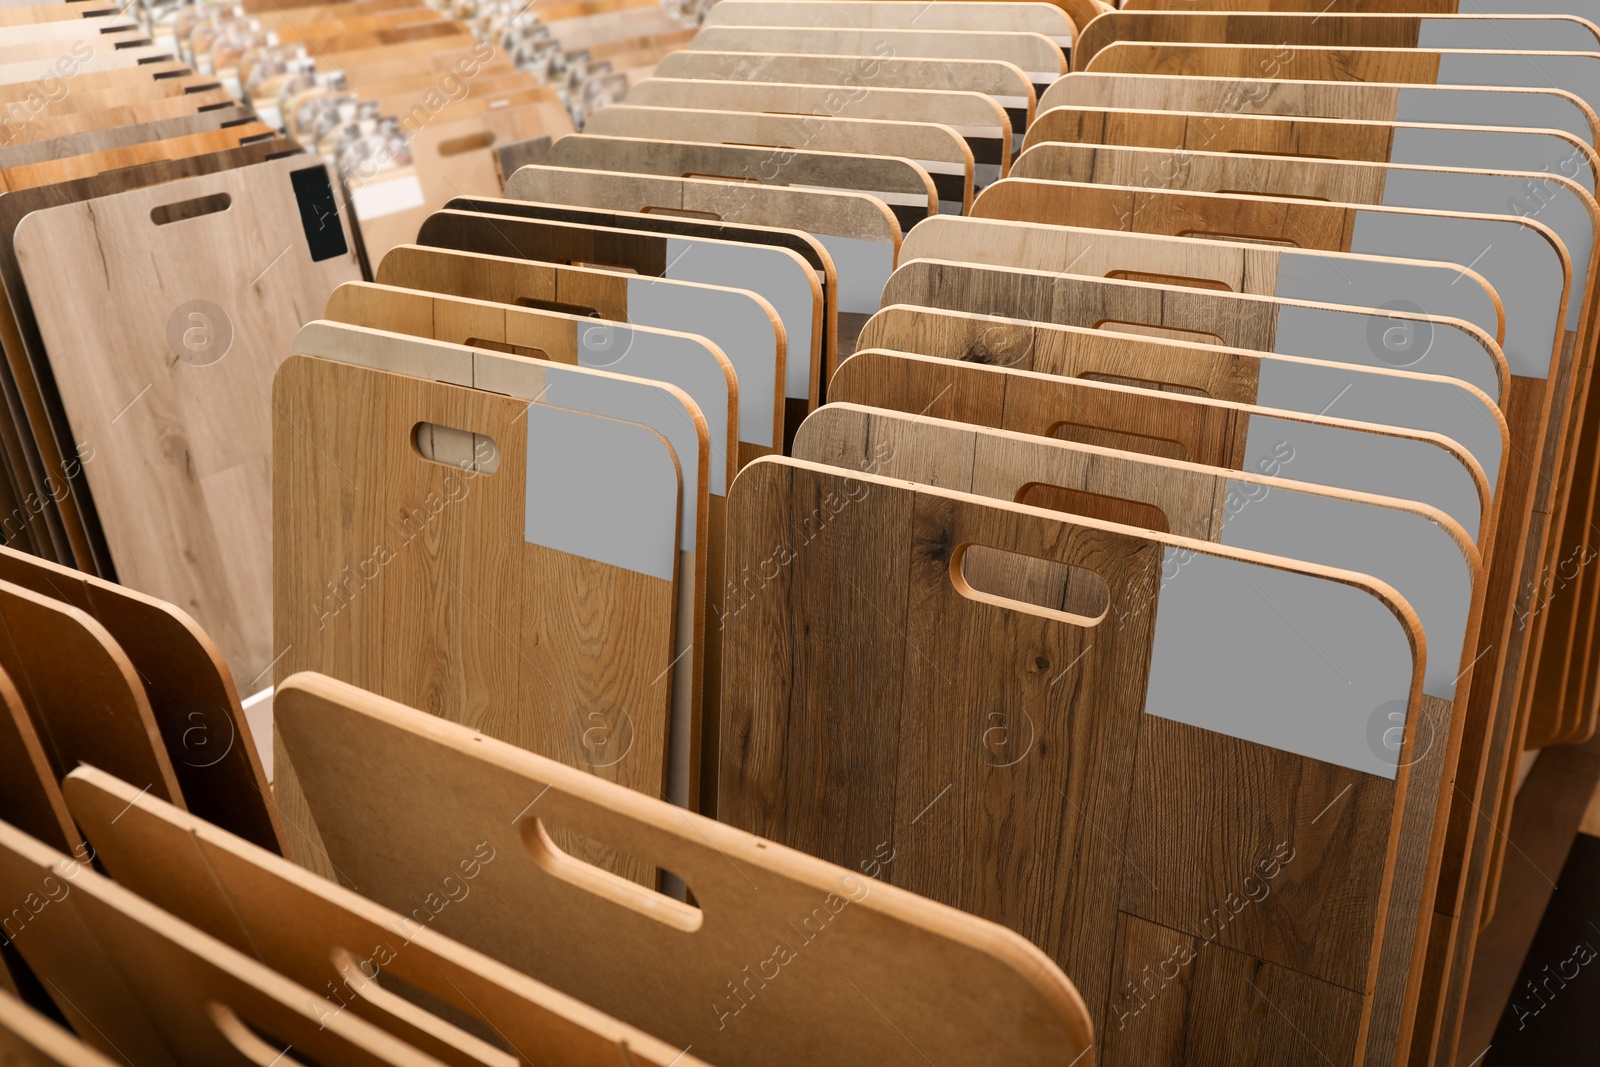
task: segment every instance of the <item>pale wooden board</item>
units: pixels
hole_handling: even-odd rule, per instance
[[[213,638],[236,677],[257,682],[282,649],[272,647],[270,629],[270,380],[299,322],[315,315],[334,286],[358,276],[352,241],[331,200],[302,226],[291,174],[326,174],[320,163],[294,157],[98,198],[92,215],[71,204],[36,211],[18,224],[14,244],[44,353],[72,433],[95,452],[83,467],[120,581],[188,611]],[[151,211],[203,198],[230,197],[228,209],[156,226]],[[308,238],[327,239],[337,237],[330,257],[314,263]]]
[[[888,152],[916,161],[932,178],[942,205],[959,214],[970,208],[973,195],[973,153],[955,128],[937,123],[845,118],[831,115],[808,116],[798,124],[792,117],[751,111],[691,109],[610,104],[590,115],[584,131],[598,135],[634,137],[668,137],[679,140],[699,140],[713,144],[756,145],[784,148],[804,147],[818,151],[875,153]]]
[[[189,811],[275,852],[284,852],[284,838],[253,737],[232,678],[215,645],[194,621],[174,606],[119,585],[7,548],[0,548],[0,579],[79,610],[99,623],[127,658],[137,676]],[[41,834],[7,815],[7,819],[37,837]]]
[[[1003,60],[1019,67],[1041,92],[1067,70],[1066,59],[1056,41],[1036,32],[981,29],[860,28],[842,27],[747,27],[707,25],[694,39],[694,47],[701,50],[770,52],[779,51],[833,55],[845,54],[867,56]]]
[[[852,856],[888,839],[898,854],[887,876],[896,883],[1021,928],[1074,974],[1102,1034],[1116,1033],[1116,1011],[1138,1007],[1108,988],[1120,911],[1188,929],[1279,843],[1305,865],[1217,935],[1212,951],[1269,974],[1290,973],[1322,992],[1327,1010],[1305,998],[1276,1002],[1291,1020],[1266,1012],[1238,978],[1185,987],[1226,1007],[1186,1019],[1199,1047],[1188,1062],[1238,1062],[1220,1042],[1282,1040],[1297,1028],[1337,1061],[1350,1059],[1369,998],[1351,989],[1368,990],[1402,782],[1369,776],[1172,721],[1163,699],[1147,709],[1143,681],[1161,676],[1168,653],[1208,634],[1168,632],[1187,580],[1214,565],[1258,583],[1284,579],[1358,602],[1385,618],[1391,649],[1362,667],[1394,654],[1392,684],[1404,690],[1413,620],[1399,599],[1353,575],[1266,557],[1238,557],[1216,546],[844,470],[771,458],[747,467],[730,500],[730,560],[753,567],[796,534],[818,500],[839,499],[830,520],[777,575],[728,614],[723,817],[827,856]],[[1099,618],[1070,617],[973,592],[959,576],[971,543],[1094,571],[1103,591]],[[1225,701],[1287,706],[1261,676],[1235,678]],[[1242,588],[1230,624],[1258,611],[1263,625],[1283,630],[1281,618]],[[1317,915],[1317,948],[1283,937],[1302,907]],[[985,754],[984,730],[997,724],[1018,734],[1015,751]],[[1190,562],[1154,601],[1165,557],[1179,545]],[[1257,773],[1297,785],[1273,796],[1242,784]],[[1346,804],[1337,826],[1310,820],[1341,793]],[[1101,1046],[1099,1063],[1149,1062],[1112,1044]],[[866,690],[880,694],[870,705],[843,696]],[[1077,574],[1060,606],[1071,612]],[[1416,696],[1392,699],[1414,711]]]
[[[109,122],[103,127],[27,141],[10,141],[0,152],[0,167],[11,168],[19,165],[83,154],[94,153],[127,145],[157,141],[220,128],[230,125],[242,125],[253,119],[253,112],[245,105],[235,104],[227,107],[144,122]],[[84,116],[102,116],[108,119],[125,118],[125,112],[113,111],[109,116],[104,112],[85,112]],[[48,118],[38,125],[54,124]]]
[[[414,240],[421,222],[455,196],[497,196],[503,188],[495,161],[497,147],[547,135],[559,136],[572,130],[570,118],[542,104],[533,104],[453,118],[446,113],[435,116],[423,112],[424,122],[408,121],[408,142],[414,161],[414,176],[399,180],[414,183],[415,188],[380,190],[391,182],[386,174],[374,174],[371,178],[347,182],[351,203],[359,223],[368,265],[376,264],[391,247]]]
[[[439,1067],[440,1062],[400,1042],[355,1016],[135,896],[82,863],[0,822],[0,889],[7,899],[32,901],[39,909],[13,941],[31,967],[53,990],[53,998],[80,1035],[103,1053],[142,1064],[263,1064],[291,1049],[324,1063]]]
[[[0,345],[8,362],[8,373],[0,374],[0,390],[11,418],[0,420],[0,444],[4,445],[19,498],[0,524],[9,544],[19,537],[42,555],[104,575],[113,571],[88,495],[83,466],[95,454],[88,442],[72,437],[39,342],[32,308],[19,273],[12,240],[17,223],[29,213],[163,182],[245,166],[297,150],[293,142],[277,140],[220,153],[176,159],[36,189],[0,194],[0,278],[4,283],[6,300],[0,311]]]
[[[0,1050],[9,1062],[21,1067],[112,1067],[116,1062],[97,1052],[41,1014],[37,1013],[8,993],[0,992]]]
[[[742,111],[804,116],[814,114],[839,117],[941,123],[956,128],[966,140],[974,157],[974,183],[984,187],[1010,169],[1013,130],[1008,113],[992,98],[977,93],[865,87],[843,94],[832,87],[789,83],[713,82],[655,77],[638,82],[628,91],[627,104],[637,106]]]
[[[394,912],[133,788],[93,768],[79,768],[67,780],[75,816],[90,828],[97,857],[123,887],[310,989],[342,988],[352,965],[378,968],[488,1028],[513,1049],[538,1049],[541,1059],[564,1063],[626,1061],[630,1056],[654,1067],[704,1062],[439,934],[408,915]],[[357,979],[359,994],[342,1001],[352,1011],[404,1041],[448,1061],[457,1057],[453,1047],[474,1051],[478,1040],[417,1009],[382,1003]],[[469,895],[491,854],[476,854],[461,861],[447,876],[446,891]],[[484,1050],[483,1058],[523,1062],[496,1050]]]
[[[1041,3],[967,2],[948,0],[931,9],[918,9],[894,2],[866,0],[730,0],[712,7],[706,17],[706,26],[798,26],[832,28],[952,30],[979,30],[1041,33],[1063,48],[1070,45],[1076,29],[1063,11]]]
[[[1019,67],[1003,60],[935,59],[834,56],[786,52],[759,53],[680,50],[662,59],[654,75],[663,78],[714,80],[744,80],[835,85],[850,88],[865,86],[982,93],[992,97],[1008,110],[1014,133],[1022,133],[1034,118],[1037,92]],[[947,0],[942,9],[957,0]]]
[[[1059,1063],[1084,1053],[1092,1039],[1082,1001],[1064,976],[1021,936],[883,884],[898,857],[869,849],[846,869],[806,856],[324,678],[301,674],[280,691],[275,709],[339,865],[380,903],[408,907],[432,889],[433,870],[449,870],[483,841],[496,851],[472,907],[446,907],[432,927],[711,1062],[924,1064],[920,1047],[967,1063],[996,1056],[1011,1064]],[[576,830],[677,872],[695,895],[696,908],[606,879],[554,847],[548,834],[559,827]],[[786,948],[781,980],[753,978],[778,944]],[[369,800],[382,794],[397,821]]]
[[[667,570],[650,573],[528,541],[524,518],[541,508],[529,495],[530,436],[550,418],[544,408],[585,403],[601,389],[631,388],[656,398],[666,418],[691,419],[688,453],[639,425],[586,415],[598,432],[635,442],[630,453],[591,453],[588,464],[616,479],[631,466],[654,485],[684,459],[683,499],[701,532],[706,529],[706,425],[686,395],[665,383],[638,383],[602,372],[344,327],[345,341],[329,356],[390,367],[399,374],[302,356],[290,360],[275,386],[277,636],[291,649],[279,666],[280,678],[308,666],[433,707],[435,713],[658,796],[668,789],[669,732],[679,729],[687,757],[696,752],[695,722],[671,715],[675,688],[697,709],[700,654],[674,671],[680,589],[691,599],[692,636],[703,617],[704,555],[691,540],[680,562],[675,503],[665,544],[646,547],[667,554]],[[421,422],[469,431],[493,441],[500,466],[490,474],[427,461],[411,445],[412,428]],[[275,765],[278,799],[290,820],[309,818],[297,785],[280,734]],[[480,364],[485,377],[498,366],[519,376],[518,399],[472,387]],[[654,880],[654,871],[634,858],[612,854],[602,860],[638,880]],[[327,420],[316,414],[336,397],[366,413],[362,418]],[[367,477],[352,487],[339,471],[385,470],[383,483]],[[294,843],[298,859],[327,871],[327,858]],[[389,562],[359,570],[370,540]],[[353,559],[353,582],[324,588]],[[331,540],[325,534],[336,513],[349,536]],[[642,510],[633,538],[654,536]],[[437,600],[442,575],[451,593],[444,612]],[[395,642],[395,632],[410,627],[418,640]]]
[[[910,159],[878,155],[866,155],[709,144],[671,140],[598,136],[586,132],[583,136],[568,136],[555,141],[543,163],[547,166],[630,173],[721,179],[770,185],[866,193],[887,204],[904,231],[937,211],[937,195],[929,173]]]
[[[179,784],[136,670],[106,628],[82,610],[7,582],[0,582],[0,666],[15,684],[35,728],[51,771],[58,780],[81,762],[107,769],[164,799],[183,805]]]

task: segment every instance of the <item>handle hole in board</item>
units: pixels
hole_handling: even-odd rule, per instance
[[[1140,282],[1172,286],[1228,292],[1234,292],[1233,286],[1219,280],[1160,273],[1129,270],[1115,270],[1105,274],[1108,279]]]
[[[492,147],[496,142],[496,135],[490,131],[481,131],[477,133],[442,141],[438,146],[438,152],[441,157],[449,157]]]
[[[428,461],[476,473],[491,474],[497,470],[500,462],[500,451],[496,442],[486,435],[427,422],[419,422],[412,428],[412,445],[421,457]]]
[[[291,1055],[292,1045],[257,1029],[245,1021],[228,1005],[214,1001],[205,1008],[213,1024],[232,1047],[247,1061],[260,1067],[315,1067]]]
[[[640,271],[626,265],[592,261],[570,260],[567,265],[581,268],[602,270],[611,272],[628,274],[638,276]]]
[[[1177,236],[1263,245],[1275,247],[1299,248],[1298,243],[1289,239],[1257,235],[1198,229],[1181,231]]]
[[[730,182],[738,182],[750,184],[762,184],[759,179],[742,175],[730,175],[717,173],[683,172],[680,177],[689,179],[712,180]]]
[[[1198,387],[1121,375],[1108,374],[1099,372],[1090,372],[1079,375],[1082,380],[1105,383],[1151,391],[1206,398],[1211,398],[1212,394]]]
[[[508,342],[470,337],[464,342],[471,347],[551,362],[564,362],[553,357],[545,350],[536,347],[519,345]]]
[[[1214,191],[1219,195],[1234,196],[1258,196],[1270,198],[1325,203],[1330,202],[1327,197],[1293,192],[1268,190],[1223,189]]]
[[[334,947],[328,956],[345,988],[335,994],[343,1000],[345,992],[360,998],[378,1011],[413,1026],[470,1062],[483,1067],[519,1067],[521,1061],[489,1025],[451,1005],[439,1002],[417,987],[396,977],[387,966],[379,966],[373,958],[360,959],[346,948]],[[431,921],[432,916],[425,905],[414,909],[411,920],[424,923]],[[429,1011],[419,1005],[429,1005],[430,999],[435,1001]]]
[[[1066,441],[1186,462],[1190,458],[1187,448],[1179,441],[1138,433],[1076,423],[1064,420],[1052,426],[1047,436]]]
[[[1170,523],[1164,510],[1158,506],[1144,502],[1041,482],[1030,482],[1021,487],[1015,495],[1015,503],[1166,533],[1170,532]]]
[[[721,216],[714,212],[665,206],[647,205],[640,208],[640,213],[672,216],[713,221],[721,221]]]
[[[1224,345],[1224,340],[1220,335],[1210,332],[1107,319],[1094,323],[1092,328],[1113,332],[1171,340],[1220,346]]]
[[[583,317],[602,318],[598,309],[590,306],[536,298],[521,298],[516,302],[521,306],[533,309],[554,312]]]
[[[160,205],[152,209],[150,213],[151,221],[158,227],[189,219],[195,218],[228,210],[231,205],[231,195],[223,192],[169,204]]]
[[[684,933],[693,933],[702,927],[705,913],[699,908],[617,875],[573,854],[579,851],[600,859],[619,855],[618,851],[592,839],[560,827],[550,828],[543,819],[533,817],[523,821],[519,827],[525,845],[537,865],[549,875]],[[559,835],[568,848],[557,844],[554,835]],[[663,876],[678,878],[672,872],[662,871]]]
[[[1098,624],[1109,612],[1109,591],[1104,580],[1092,570],[1055,561],[968,542],[960,546],[951,557],[951,579],[958,591],[967,598],[1087,627]]]

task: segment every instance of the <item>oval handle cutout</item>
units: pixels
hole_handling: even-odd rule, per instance
[[[705,917],[701,909],[619,876],[574,856],[557,845],[544,821],[535,817],[524,820],[519,827],[525,845],[534,861],[544,872],[569,884],[685,933],[692,933],[700,929]],[[600,854],[617,851],[580,835],[557,828],[557,832],[588,850]],[[663,871],[664,875],[676,878],[671,872]]]
[[[1166,512],[1158,506],[1144,502],[1040,482],[1032,482],[1020,487],[1015,497],[1016,503],[1167,533],[1171,531]]]
[[[1182,461],[1187,461],[1189,457],[1187,449],[1182,443],[1174,440],[1130,432],[1084,425],[1068,421],[1062,421],[1051,428],[1048,435],[1059,440]]]
[[[225,192],[221,192],[187,200],[157,206],[150,211],[151,221],[158,227],[185,220],[228,210],[231,206],[231,195]]]
[[[1212,394],[1205,390],[1197,387],[1134,377],[1096,372],[1089,372],[1077,376],[1085,381],[1100,382],[1145,390],[1206,398],[1210,398]]]
[[[438,145],[438,154],[444,158],[491,147],[496,143],[496,135],[490,131],[481,131],[477,133],[443,141]]]
[[[471,347],[547,361],[560,362],[553,359],[546,350],[535,347],[518,345],[508,342],[488,340],[469,336],[465,343]]]
[[[1108,319],[1096,322],[1092,328],[1115,332],[1166,339],[1221,346],[1225,344],[1220,335],[1204,331],[1190,330]]]
[[[424,460],[478,473],[492,474],[499,468],[500,452],[495,441],[488,436],[428,422],[419,422],[412,429],[412,444]]]
[[[591,306],[534,298],[521,298],[516,302],[521,306],[539,310],[543,310],[578,316],[596,318],[602,318],[599,310]]]
[[[260,1067],[307,1067],[302,1061],[290,1055],[292,1044],[259,1033],[247,1023],[229,1006],[219,1002],[210,1002],[206,1009],[213,1024],[228,1042],[245,1060]],[[330,1011],[335,1007],[329,1002]]]
[[[721,221],[721,216],[715,212],[662,206],[647,205],[640,208],[640,213],[651,214],[656,214],[716,221]]]
[[[1236,291],[1229,285],[1221,280],[1130,270],[1114,270],[1106,274],[1107,279],[1124,280],[1227,292]]]
[[[418,1030],[464,1060],[487,1067],[517,1067],[522,1061],[516,1056],[456,1026],[381,985],[378,979],[392,980],[393,976],[381,970],[370,960],[363,961],[343,947],[335,947],[330,953],[330,958],[346,990],[383,1012]],[[341,1003],[344,997],[336,992]]]
[[[1177,236],[1257,244],[1279,247],[1296,248],[1300,247],[1297,242],[1287,239],[1209,230],[1193,229],[1180,232]]]
[[[1109,591],[1103,579],[1093,570],[970,542],[959,546],[950,562],[952,584],[966,598],[1083,627],[1094,626],[1105,618],[1109,610]]]

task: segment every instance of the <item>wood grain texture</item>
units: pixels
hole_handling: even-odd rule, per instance
[[[701,50],[768,52],[777,51],[831,55],[886,56],[903,55],[924,58],[984,59],[1011,62],[1029,75],[1036,85],[1046,86],[1067,71],[1066,61],[1058,44],[1039,32],[983,29],[942,30],[913,28],[783,27],[741,27],[708,25],[695,37],[694,46]]]
[[[670,324],[653,319],[654,307],[630,308],[628,273],[403,244],[390,251],[378,266],[375,279],[378,283],[527,307],[561,308],[598,318],[669,328]],[[653,283],[664,288],[671,301],[681,300],[704,311],[703,334],[725,353],[739,374],[739,427],[765,429],[768,441],[782,441],[787,338],[781,319],[768,301],[754,291],[657,278]],[[741,463],[773,449],[743,442],[738,453]],[[739,329],[754,320],[767,323],[770,339]],[[765,398],[751,388],[762,378],[774,384]],[[756,361],[766,361],[766,367],[751,368]]]
[[[91,828],[96,855],[120,885],[307,988],[339,990],[349,981],[354,995],[340,1001],[353,1012],[417,1048],[448,1062],[465,1060],[479,1042],[404,1002],[380,1005],[348,970],[352,964],[376,967],[488,1028],[513,1049],[535,1049],[553,1062],[597,1065],[633,1057],[653,1067],[665,1067],[683,1052],[431,930],[413,917],[389,910],[171,806],[138,794],[128,785],[89,767],[72,773],[68,785],[77,818]],[[481,865],[474,859],[451,875],[451,886],[469,894]],[[484,1059],[507,1058],[498,1050],[482,1049]],[[704,1062],[690,1054],[678,1062],[698,1065]]]
[[[1142,691],[1154,621],[1149,606],[1165,536],[815,465],[769,458],[746,468],[730,502],[730,561],[757,566],[776,544],[792,542],[806,515],[828,515],[780,572],[729,613],[725,671],[724,816],[736,825],[760,827],[823,855],[848,856],[890,840],[898,856],[888,876],[899,884],[1025,931],[1073,973],[1103,1033],[1110,1018],[1117,913],[1205,915],[1190,899],[1222,898],[1258,859],[1258,833],[1308,834],[1302,858],[1330,827],[1309,828],[1316,811],[1348,784],[1354,796],[1347,822],[1327,840],[1347,890],[1325,897],[1308,885],[1334,872],[1326,860],[1282,883],[1282,912],[1262,910],[1223,939],[1257,952],[1305,906],[1321,912],[1321,970],[1358,986],[1345,1025],[1360,1026],[1377,902],[1383,896],[1395,783],[1360,781],[1322,765],[1272,796],[1247,786],[1254,758],[1277,764],[1282,756],[1142,714]],[[951,580],[953,555],[970,542],[1093,570],[1106,583],[1110,608],[1099,624],[1085,627],[965,596]],[[1185,755],[1196,760],[1182,784],[1203,773],[1214,780],[1208,793],[1236,797],[1222,824],[1251,827],[1224,844],[1213,832],[1184,835],[1196,848],[1157,866],[1184,803],[1171,775]],[[978,734],[989,710],[1014,723],[1025,709],[1036,739],[1024,761],[985,760]],[[863,687],[879,694],[870,709],[840,717]],[[1071,664],[1072,686],[1051,687],[1059,664]],[[1147,810],[1162,807],[1165,830],[1153,834]],[[1351,910],[1338,917],[1323,908],[1336,897]],[[1164,891],[1146,891],[1137,870],[1144,870]],[[867,553],[882,560],[869,571],[854,566]],[[875,574],[866,589],[846,575]],[[1113,611],[1143,604],[1124,621]],[[1233,822],[1246,807],[1261,817]]]
[[[175,804],[184,804],[180,786],[136,670],[106,628],[80,609],[6,582],[0,582],[0,624],[5,628],[0,643],[0,666],[14,683],[31,718],[54,776],[59,780],[81,762],[101,767]]]
[[[418,244],[531,260],[626,270],[649,277],[662,277],[671,266],[684,266],[682,274],[727,285],[751,284],[751,276],[731,277],[721,273],[718,249],[730,243],[765,245],[776,251],[761,254],[777,277],[795,277],[795,289],[810,288],[812,299],[809,311],[782,311],[786,336],[794,341],[786,350],[786,377],[799,379],[788,359],[801,358],[808,372],[804,402],[787,390],[786,424],[795,425],[821,398],[825,360],[838,344],[838,283],[833,261],[817,239],[800,231],[523,202],[457,199],[450,210],[432,216],[418,234]],[[684,239],[684,247],[704,243],[707,254],[677,263],[667,251],[671,239]],[[782,302],[777,291],[758,289],[776,304]]]
[[[18,492],[17,504],[0,522],[9,544],[21,535],[37,550],[58,562],[73,563],[104,576],[114,573],[88,490],[83,464],[95,451],[86,439],[73,437],[44,354],[33,309],[20,273],[13,242],[16,226],[31,212],[167,182],[247,166],[299,149],[291,141],[275,140],[225,152],[170,160],[36,189],[0,194],[0,282],[4,283],[5,300],[0,309],[0,348],[6,356],[8,373],[0,375],[0,390],[11,418],[0,420],[0,435]]]
[[[1173,42],[1248,45],[1281,45],[1353,48],[1415,49],[1420,42],[1425,17],[1414,13],[1322,13],[1322,18],[1311,14],[1208,11],[1130,11],[1099,19],[1079,37],[1072,55],[1074,66],[1084,69],[1101,50],[1118,42]],[[1460,20],[1478,24],[1492,48],[1512,47],[1503,30],[1497,32],[1488,19],[1509,24],[1534,23],[1544,33],[1562,38],[1564,49],[1581,50],[1597,46],[1595,26],[1582,18],[1548,14],[1521,15],[1473,11]]]
[[[278,1041],[322,1062],[413,1067],[439,1067],[440,1062],[400,1042],[348,1012],[138,898],[82,863],[0,822],[0,890],[8,900],[39,901],[41,907],[14,942],[33,970],[53,986],[59,1007],[83,1038],[105,1054],[163,1067],[185,1063],[258,1064],[283,1054]]]
[[[232,671],[255,680],[277,657],[270,635],[270,408],[264,403],[274,371],[287,352],[293,327],[316,314],[332,288],[358,274],[353,251],[314,262],[306,233],[284,221],[301,217],[290,175],[309,166],[304,159],[288,158],[99,198],[90,213],[70,204],[36,211],[17,226],[15,250],[44,349],[35,365],[47,362],[73,433],[95,449],[94,461],[83,465],[120,581],[176,605],[194,617],[216,641]],[[153,209],[218,195],[229,197],[229,209],[164,225],[152,223]],[[335,216],[312,224],[339,227],[349,250],[347,222]],[[185,330],[207,330],[197,349],[187,347]],[[103,309],[93,316],[80,313],[84,305]],[[108,366],[102,353],[120,353]]]
[[[942,200],[959,204],[964,212],[972,204],[973,152],[954,127],[934,123],[808,115],[801,122],[792,117],[754,112],[611,105],[593,113],[585,127],[587,133],[623,137],[664,137],[679,140],[698,140],[715,144],[753,145],[835,152],[887,153],[914,160],[928,171]]]
[[[0,819],[57,848],[80,854],[83,843],[78,830],[66,808],[51,761],[21,693],[9,675],[0,674],[0,745]],[[0,981],[4,981],[6,965],[0,962]]]
[[[484,842],[496,858],[482,867],[479,907],[446,907],[432,926],[569,994],[715,1062],[922,1064],[921,1047],[966,1060],[998,1055],[1010,1064],[1093,1060],[1087,1012],[1073,987],[1035,947],[1013,933],[885,884],[897,857],[869,850],[844,869],[681,810],[326,679],[303,674],[287,683],[275,706],[337,860],[379,903],[408,907],[434,889],[434,870],[449,871]],[[568,827],[678,872],[693,892],[694,908],[609,882],[553,847],[549,832]]]
[[[284,838],[247,718],[241,708],[233,678],[215,645],[193,620],[174,606],[119,585],[7,548],[0,548],[0,580],[78,609],[104,627],[136,672],[189,811],[262,847],[282,854]],[[37,837],[42,835],[7,815],[7,819]]]
[[[800,150],[778,153],[762,148],[638,138],[615,138],[588,134],[557,139],[544,163],[549,166],[629,173],[716,179],[789,187],[799,187],[868,193],[888,204],[903,230],[937,211],[937,195],[928,173],[909,159],[877,155],[862,155]]]
[[[660,684],[674,660],[677,583],[526,542],[527,400],[302,356],[287,361],[274,386],[275,637],[288,650],[276,668],[284,674],[312,668],[377,691],[400,695],[435,714],[658,796],[665,790],[672,684]],[[467,430],[494,441],[499,469],[486,475],[422,459],[411,443],[419,422]],[[298,794],[291,804],[280,737],[276,789],[287,819],[310,818]],[[634,858],[588,854],[640,881],[655,874]],[[300,862],[317,857],[293,840]],[[350,406],[350,417],[336,416],[331,407]]]

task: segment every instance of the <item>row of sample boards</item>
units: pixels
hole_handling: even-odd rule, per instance
[[[1588,404],[1594,348],[1596,28],[1574,14],[1463,16],[1112,12],[1078,22],[1054,5],[959,1],[721,0],[692,44],[506,182],[504,198],[457,197],[301,328],[274,383],[274,642],[280,675],[313,669],[844,866],[881,851],[887,881],[1010,927],[1046,951],[1083,993],[1103,1063],[1451,1063],[1477,931],[1489,914],[1521,746],[1584,738],[1595,724],[1593,517],[1599,406]],[[352,875],[382,846],[331,840],[280,737],[274,785],[301,863]],[[555,834],[563,850],[647,886],[680,889],[677,871],[601,840]]]
[[[275,713],[326,839],[344,861],[344,840],[361,843],[339,886],[284,859],[285,843],[300,830],[277,815],[231,675],[206,633],[174,606],[10,549],[0,549],[0,932],[0,1052],[9,1065],[81,1067],[306,1063],[400,1067],[712,1063],[921,1062],[899,1027],[964,1059],[1045,1065],[1092,1050],[1089,1016],[1071,983],[1043,953],[1013,932],[884,883],[881,853],[846,869],[783,847],[325,677],[303,673],[278,688]],[[695,892],[693,905],[610,875],[562,850],[552,836],[576,831],[679,872]],[[369,865],[376,844],[396,862]]]

